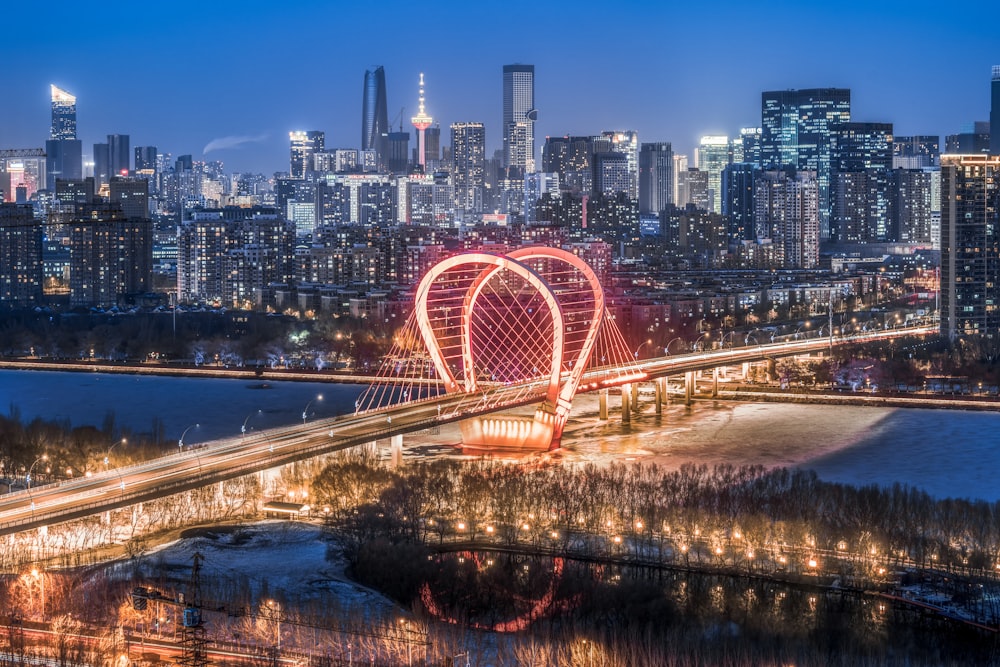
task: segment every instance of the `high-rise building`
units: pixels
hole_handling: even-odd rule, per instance
[[[113,134],[115,135],[107,135],[109,164],[109,175],[114,177],[129,176],[131,169],[130,161],[131,156],[129,135]]]
[[[684,189],[684,182],[689,166],[688,156],[675,154],[673,157],[673,202],[678,208],[683,208],[687,205],[686,192]]]
[[[990,153],[991,129],[991,121],[974,121],[971,125],[964,127],[960,133],[953,135],[946,135],[945,140],[945,152],[951,154]]]
[[[425,165],[436,166],[441,160],[441,143],[440,145],[441,132],[440,125],[436,124],[426,129],[424,133],[425,137]]]
[[[385,74],[383,66],[379,66],[375,69],[366,71],[364,77],[361,138],[361,150],[374,150],[379,161],[383,160],[386,149],[385,143],[389,130]]]
[[[93,146],[93,175],[98,189],[108,184],[111,175],[109,147],[107,143],[95,143]]]
[[[723,135],[710,135],[701,137],[700,144],[696,151],[697,168],[707,174],[708,182],[709,210],[716,213],[721,213],[722,206],[721,185],[721,177],[722,171],[730,162],[730,147],[728,137]]]
[[[757,232],[754,225],[754,183],[758,170],[756,166],[748,161],[728,165],[723,171],[721,180],[722,202],[722,213],[728,220],[728,236],[731,243],[738,243],[757,240]]]
[[[893,155],[892,169],[919,169],[938,165],[940,153],[940,137],[933,135],[922,135],[906,136],[894,135],[892,143]]]
[[[123,213],[128,218],[149,218],[149,183],[148,179],[141,177],[113,176],[109,183],[109,202],[120,205]]]
[[[50,139],[57,140],[77,140],[76,120],[76,97],[52,84],[51,87],[51,120]]]
[[[941,334],[951,339],[965,335],[997,335],[1000,324],[1000,156],[974,155],[941,155],[941,237],[940,316]]]
[[[674,157],[671,143],[667,142],[641,143],[639,154],[639,208],[640,214],[650,213],[657,214],[673,202],[673,181]]]
[[[600,137],[593,137],[593,153],[609,151],[619,153],[626,157],[628,177],[628,188],[625,192],[630,199],[638,201],[639,193],[639,152],[640,146],[637,132],[632,130],[625,130],[621,131],[604,131]]]
[[[403,131],[388,133],[386,166],[386,170],[390,173],[399,174],[407,173],[410,161],[409,158],[409,143],[410,133]]]
[[[157,147],[153,146],[141,146],[134,149],[134,167],[136,172],[142,175],[151,175],[156,173],[157,169]]]
[[[15,149],[0,151],[0,201],[15,202],[18,188],[24,188],[25,198],[30,200],[37,191],[48,187],[46,179],[46,155],[43,149]]]
[[[739,142],[741,149],[739,157],[734,149],[732,162],[743,162],[753,164],[759,168],[761,164],[761,143],[762,129],[758,127],[750,127],[746,128],[741,128],[739,140],[733,140]]]
[[[808,269],[817,267],[819,262],[818,182],[814,172],[786,169],[760,172],[755,181],[754,203],[755,207],[754,226],[764,238],[771,239],[774,251],[774,261],[778,268]]]
[[[897,241],[898,230],[891,228],[890,193],[890,172],[893,161],[893,126],[889,123],[865,123],[851,122],[831,126],[831,166],[830,194],[831,216],[831,238],[845,242],[862,243]]]
[[[763,169],[773,170],[788,166],[798,169],[815,172],[819,191],[820,234],[822,239],[830,239],[830,217],[829,196],[830,174],[830,129],[833,125],[850,122],[850,89],[821,88],[763,92],[762,97],[761,164]]]
[[[485,125],[480,122],[462,122],[451,124],[451,139],[453,168],[452,172],[456,207],[467,211],[481,212],[482,208],[485,180]]]
[[[503,66],[503,88],[502,92],[503,106],[502,126],[503,130],[503,167],[520,167],[526,172],[535,171],[534,140],[534,123],[537,119],[537,111],[534,105],[534,65],[513,64]]]
[[[36,220],[31,206],[11,203],[0,203],[0,308],[30,308],[38,305],[42,297],[43,275],[42,251],[43,239],[42,220]]]
[[[50,136],[45,145],[47,174],[46,179],[47,184],[54,184],[57,178],[72,179],[81,179],[83,174],[82,153],[82,144],[76,137],[76,97],[52,84],[51,89],[51,125]]]
[[[623,193],[628,196],[630,188],[630,182],[627,155],[621,153],[613,152],[600,152],[593,155],[593,193],[609,196]]]
[[[109,307],[118,305],[129,296],[150,291],[152,275],[152,224],[148,218],[127,218],[120,204],[93,203],[78,205],[70,229],[70,306]]]
[[[933,243],[932,231],[933,213],[932,197],[934,176],[937,170],[929,167],[921,169],[895,169],[890,172],[890,186],[889,191],[891,199],[890,213],[891,217],[890,227],[896,231],[898,240],[904,243],[925,244],[929,246]]]
[[[990,155],[1000,155],[1000,65],[995,65],[992,67],[991,88],[990,134]]]
[[[426,172],[426,161],[427,155],[425,139],[425,132],[432,125],[433,121],[432,117],[427,114],[425,110],[424,79],[421,72],[419,82],[418,113],[410,119],[417,131],[417,162],[422,172]]]
[[[315,154],[324,151],[325,133],[321,131],[290,131],[289,135],[290,145],[290,177],[296,179],[305,179],[307,174],[315,170],[314,158]]]

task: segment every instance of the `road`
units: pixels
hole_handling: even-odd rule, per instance
[[[250,437],[227,438],[127,467],[115,468],[87,478],[78,478],[19,491],[0,497],[0,535],[15,533],[155,499],[395,435],[408,433],[470,417],[537,403],[543,398],[548,381],[534,381],[520,384],[488,387],[481,395],[452,394],[371,411],[251,433]],[[895,329],[845,338],[815,338],[736,348],[729,348],[637,361],[625,367],[606,367],[589,370],[583,376],[579,391],[587,392],[684,372],[822,351],[836,345],[847,345],[905,336],[937,334],[934,327],[916,327],[908,329]]]

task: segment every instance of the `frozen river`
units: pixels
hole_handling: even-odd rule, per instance
[[[575,462],[644,461],[674,468],[686,462],[795,466],[816,470],[822,479],[857,484],[910,484],[939,497],[968,497],[1000,501],[1000,441],[1000,413],[765,403],[702,402],[690,409],[672,405],[658,418],[646,404],[631,425],[622,425],[613,412],[610,422],[598,421],[596,396],[586,395],[577,398],[559,457]],[[245,419],[249,429],[261,429],[300,421],[303,409],[310,403],[310,418],[329,417],[351,411],[362,386],[318,383],[271,382],[265,387],[254,381],[3,370],[0,374],[0,409],[17,408],[24,419],[43,418],[100,426],[111,413],[117,425],[136,432],[151,432],[156,421],[161,421],[167,442],[175,442],[185,428],[199,423],[185,438],[186,444],[238,434]],[[456,428],[445,428],[427,444],[445,445],[458,441]]]

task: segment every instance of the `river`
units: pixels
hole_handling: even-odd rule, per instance
[[[649,461],[671,469],[686,463],[780,466],[797,466],[815,470],[822,479],[853,484],[906,484],[923,489],[936,497],[967,497],[992,501],[1000,501],[1000,486],[995,479],[1000,467],[1000,450],[995,433],[1000,432],[1000,413],[870,407],[759,403],[701,402],[690,408],[673,404],[657,417],[647,403],[630,425],[622,424],[614,413],[607,423],[597,419],[596,396],[578,396],[558,456],[569,462]],[[185,444],[238,435],[245,420],[249,431],[298,422],[308,403],[310,420],[350,413],[363,386],[343,384],[204,379],[38,371],[4,371],[0,373],[0,409],[18,410],[24,420],[39,418],[100,427],[111,413],[118,428],[150,433],[158,420],[168,442],[175,442],[188,427]],[[454,426],[434,435],[408,437],[413,439],[426,438],[428,446],[414,452],[441,453],[442,447],[459,441]]]

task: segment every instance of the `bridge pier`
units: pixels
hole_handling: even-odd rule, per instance
[[[394,467],[398,467],[402,465],[403,461],[403,449],[402,451],[403,438],[402,434],[397,434],[390,437],[390,453],[391,465]]]
[[[654,380],[654,388],[655,412],[657,415],[661,415],[663,410],[662,410],[664,399],[666,392],[666,377],[661,377]]]
[[[639,384],[640,383],[636,382],[631,384],[631,392],[632,410],[637,412],[639,405]]]
[[[606,387],[599,390],[599,420],[608,420],[608,391]]]
[[[687,371],[684,376],[685,405],[689,406],[692,404],[695,384],[695,375],[693,371]]]
[[[621,386],[621,417],[623,423],[630,423],[631,419],[631,384],[625,384]]]
[[[741,380],[745,381],[749,378],[750,372],[751,362],[742,362],[742,375]]]
[[[713,370],[712,396],[712,398],[718,398],[718,391],[719,377],[720,371],[718,367],[714,367]]]

